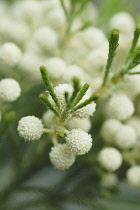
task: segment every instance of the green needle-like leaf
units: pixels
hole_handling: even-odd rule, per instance
[[[140,27],[136,27],[135,31],[134,32],[134,38],[133,39],[131,48],[129,53],[128,60],[129,58],[132,54],[133,54],[135,50],[139,39],[140,33]]]
[[[46,68],[43,66],[42,67],[41,65],[40,70],[42,77],[43,81],[47,87],[48,90],[54,101],[59,108],[60,108],[60,103],[54,91],[54,89],[48,75]]]
[[[73,103],[72,102],[72,107],[73,107],[79,103],[79,102],[83,97],[87,91],[89,87],[89,84],[85,83],[81,89],[78,93]]]
[[[110,37],[109,38],[109,50],[107,63],[105,73],[103,82],[103,86],[105,85],[108,78],[109,73],[111,65],[113,61],[114,57],[116,54],[116,50],[119,45],[118,43],[119,41],[119,31],[116,29],[114,29],[111,33]]]
[[[133,68],[139,64],[140,64],[140,50],[138,51],[137,51],[133,59],[129,65],[127,71],[128,71]]]
[[[59,115],[55,109],[46,96],[47,95],[41,94],[40,93],[39,97],[47,106],[48,108],[54,112],[54,114],[56,114],[59,118]]]
[[[91,97],[80,104],[70,110],[70,114],[71,113],[75,111],[84,107],[89,104],[93,101],[97,100],[99,97],[99,96],[95,94],[94,93]]]
[[[71,101],[72,103],[75,98],[80,89],[80,82],[79,78],[75,77],[73,79],[73,84],[74,90],[72,95],[70,99],[70,103]]]
[[[126,74],[133,75],[140,74],[140,72],[129,72]]]

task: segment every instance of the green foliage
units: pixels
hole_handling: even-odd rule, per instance
[[[54,107],[48,99],[46,95],[42,94],[40,94],[39,97],[47,106],[48,108],[54,112],[54,114],[56,114],[59,118],[59,115]]]
[[[116,29],[114,29],[111,33],[110,37],[109,38],[109,50],[107,63],[105,73],[103,83],[103,87],[106,83],[108,78],[111,65],[113,61],[114,57],[116,54],[116,50],[119,45],[118,43],[119,41],[119,31]]]
[[[60,108],[60,103],[54,91],[54,89],[49,78],[46,68],[43,66],[42,67],[41,65],[40,70],[42,77],[43,81],[47,87],[47,91],[48,89],[50,96],[51,94],[52,98],[58,107]]]

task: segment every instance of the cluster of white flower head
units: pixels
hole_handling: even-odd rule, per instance
[[[55,115],[54,114],[51,110],[48,110],[43,114],[42,119],[43,123],[45,126],[45,127],[49,128],[53,126],[54,122]]]
[[[118,133],[119,130],[121,125],[120,121],[119,121],[115,119],[107,119],[103,124],[101,130],[101,134],[104,140],[104,141],[112,143],[115,141],[115,137],[116,133]]]
[[[74,129],[72,130],[71,130],[69,134],[66,137],[66,141],[68,146],[73,153],[77,155],[82,155],[86,153],[91,149],[92,145],[92,140],[91,135],[80,129]]]
[[[73,87],[69,84],[61,84],[57,86],[54,88],[54,90],[55,92],[58,99],[59,99],[61,108],[64,108],[66,106],[65,93],[68,93],[70,98],[70,96],[71,96],[73,91]]]
[[[73,76],[76,74],[85,81],[86,81],[89,74],[88,70],[91,69],[90,74],[94,76],[94,72],[98,72],[97,75],[101,73],[105,67],[107,55],[101,50],[107,48],[107,39],[104,33],[98,28],[91,26],[82,31],[78,31],[83,25],[83,22],[89,21],[94,24],[97,19],[98,13],[94,5],[90,2],[86,5],[85,9],[74,22],[71,29],[73,31],[77,31],[70,39],[68,43],[65,43],[65,33],[67,29],[67,24],[65,15],[60,3],[58,0],[49,1],[49,0],[38,1],[32,0],[22,0],[19,2],[15,2],[9,7],[5,7],[8,12],[5,11],[4,15],[0,21],[0,41],[4,44],[9,41],[18,46],[19,52],[12,45],[9,53],[6,51],[9,49],[2,49],[2,54],[1,58],[3,58],[4,53],[6,53],[7,59],[0,61],[7,65],[9,61],[11,66],[17,64],[21,56],[21,61],[18,66],[19,70],[28,73],[32,79],[38,79],[36,77],[39,65],[36,61],[41,59],[48,69],[51,77],[58,82],[58,78],[60,82],[64,81],[64,77],[67,80],[72,80]],[[10,52],[12,52],[15,59],[12,63],[10,58]],[[62,65],[60,57],[65,60],[68,65]],[[24,55],[28,55],[30,58],[26,64]],[[20,48],[22,48],[23,56],[20,55]],[[69,2],[65,0],[65,2],[69,9]],[[70,67],[69,69],[69,65],[77,66],[76,68]],[[92,54],[95,59],[91,61]],[[37,64],[33,65],[32,59]],[[21,62],[22,64],[22,68],[20,68]],[[92,71],[93,67],[96,71]],[[36,59],[32,58],[33,55]],[[47,55],[47,61],[45,60]],[[23,67],[25,63],[25,69]],[[86,68],[88,64],[89,68]],[[102,57],[102,59],[98,58]]]
[[[18,131],[20,136],[26,140],[33,141],[40,139],[43,133],[47,132],[58,140],[57,144],[52,141],[54,144],[49,155],[52,163],[57,169],[64,170],[70,168],[75,161],[76,156],[88,153],[92,146],[92,139],[91,135],[87,133],[92,129],[92,117],[96,109],[96,103],[93,101],[85,106],[69,114],[67,108],[66,93],[68,93],[68,100],[72,95],[74,90],[73,85],[73,78],[78,78],[83,85],[86,82],[90,84],[91,92],[97,92],[104,91],[98,103],[98,107],[101,107],[95,116],[95,120],[101,129],[97,131],[103,142],[104,146],[100,149],[97,159],[103,169],[109,172],[113,172],[119,169],[124,158],[129,157],[129,152],[134,152],[135,156],[139,153],[140,141],[140,107],[138,103],[140,92],[140,75],[126,75],[116,84],[112,82],[109,87],[102,87],[108,56],[108,43],[106,35],[102,30],[98,28],[98,12],[93,3],[88,2],[83,10],[71,24],[69,29],[66,17],[59,0],[44,0],[40,1],[32,0],[21,0],[10,4],[0,3],[0,69],[2,76],[6,74],[6,79],[0,80],[0,102],[12,102],[18,99],[21,93],[21,89],[17,81],[7,77],[8,73],[13,74],[12,78],[22,78],[24,87],[24,79],[26,86],[30,85],[30,81],[36,84],[41,83],[39,68],[42,64],[46,67],[52,83],[54,84],[54,91],[60,103],[60,108],[48,93],[48,99],[52,104],[58,115],[62,117],[61,112],[66,109],[69,116],[63,123],[50,109],[43,114],[42,121],[34,116],[27,116],[20,119],[18,126]],[[133,34],[135,27],[135,21],[131,15],[122,11],[112,16],[107,27],[111,29],[118,28],[120,32],[119,45],[117,49],[117,54],[113,62],[112,75],[122,69],[122,64],[127,56],[132,42]],[[133,186],[140,187],[140,165],[129,168],[126,175],[128,182]],[[117,183],[118,178],[115,173],[108,173],[101,177],[101,186],[108,188],[114,187]],[[57,128],[61,132],[65,143],[61,144],[57,135]],[[140,64],[130,70],[132,72],[140,72]],[[87,94],[79,101],[77,106],[92,95]],[[70,8],[70,0],[65,0],[66,7]],[[134,162],[130,157],[130,162]],[[86,28],[84,24],[88,24]]]
[[[122,162],[122,157],[120,152],[116,149],[112,147],[106,147],[108,148],[103,148],[100,152],[98,158],[99,162],[102,166],[102,167],[106,169],[106,170],[111,172],[116,170],[121,166]]]
[[[104,141],[117,146],[122,149],[129,149],[137,145],[137,140],[138,138],[136,129],[131,126],[132,125],[123,124],[119,121],[115,119],[107,119],[103,124],[101,130],[101,134]]]
[[[125,90],[124,88],[125,92],[129,95],[128,96],[132,98],[132,99],[136,97],[140,94],[140,82],[139,84],[140,79],[140,75],[136,74],[137,75],[133,74],[135,75],[125,75],[124,78],[125,86]],[[130,71],[134,72],[139,72],[140,70],[140,65],[137,66]]]
[[[27,116],[22,118],[21,118],[20,122],[19,120],[17,131],[18,130],[20,136],[26,140],[32,141],[37,140],[40,138],[43,133],[43,125],[41,120],[34,116]]]
[[[90,130],[92,125],[91,124],[91,120],[88,118],[81,118],[83,119],[80,118],[74,117],[68,121],[66,125],[66,127],[70,130],[75,129],[79,129],[79,128],[86,132],[90,132],[88,131]]]
[[[116,57],[117,58],[117,67],[121,67],[120,66],[125,59],[127,55],[127,51],[129,50],[131,46],[131,42],[133,37],[133,32],[135,28],[135,21],[134,19],[129,13],[125,12],[122,11],[112,16],[109,26],[110,26],[110,29],[116,28],[119,29],[120,35],[119,42],[119,46],[117,51],[118,53]]]
[[[3,44],[0,48],[0,64],[6,68],[8,67],[12,67],[18,64],[19,61],[21,57],[21,50],[13,43],[7,43]]]
[[[139,130],[140,126],[140,118],[138,116],[134,116],[130,118],[127,122],[127,124],[128,124],[135,129],[135,130],[137,134],[138,139],[140,140],[140,128]]]
[[[119,130],[116,134],[115,138],[115,142],[117,146],[123,149],[129,149],[135,146],[137,142],[137,136],[136,132],[134,128],[128,125],[122,125]]]
[[[131,186],[132,185],[134,187],[140,188],[140,166],[138,165],[134,165],[136,166],[133,166],[128,170],[126,175],[127,177],[127,179]]]
[[[0,82],[0,101],[7,102],[12,102],[16,100],[18,100],[16,99],[20,96],[21,92],[21,89],[19,84],[16,80],[9,78],[5,78],[7,79],[2,79]]]
[[[63,170],[67,169],[72,166],[75,161],[75,156],[73,152],[68,148],[67,144],[57,144],[57,145],[51,148],[51,152],[49,154],[50,160],[53,165],[58,169]]]
[[[125,120],[129,118],[134,112],[134,106],[132,102],[128,97],[127,95],[120,93],[122,94],[113,95],[108,102],[107,107],[107,111],[108,115],[115,118],[119,120]]]

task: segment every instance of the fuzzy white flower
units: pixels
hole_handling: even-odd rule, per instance
[[[30,52],[26,52],[21,58],[19,63],[18,66],[20,70],[24,72],[25,75],[29,76],[29,79],[37,80],[41,80],[40,75],[39,67],[40,67],[42,63],[42,59],[36,54]]]
[[[55,168],[62,170],[63,170],[67,169],[71,167],[75,161],[75,155],[71,152],[66,144],[57,144],[57,145],[51,148],[51,152],[49,154],[50,160],[52,164],[53,164]]]
[[[42,119],[43,123],[45,126],[45,127],[49,128],[53,126],[54,126],[54,120],[55,114],[50,110],[48,110],[43,114]]]
[[[137,136],[136,132],[134,128],[128,125],[124,125],[120,126],[118,133],[117,131],[115,137],[115,142],[117,146],[123,149],[129,149],[135,146],[137,142]]]
[[[92,146],[92,140],[91,135],[80,129],[74,129],[72,130],[71,130],[69,134],[66,136],[66,140],[67,144],[71,151],[77,155],[82,155],[86,153],[88,153]]]
[[[130,49],[133,37],[134,36],[130,34],[128,37],[128,34],[120,34],[119,37],[119,45],[117,49],[117,55],[118,53],[117,58],[118,58],[119,56],[120,60],[124,61],[125,57],[126,58],[128,50]],[[124,55],[124,58],[121,56]]]
[[[82,59],[87,55],[88,51],[88,50],[84,43],[83,42],[83,41],[80,35],[79,34],[75,36],[71,38],[71,39],[68,43],[67,48],[66,48],[64,56],[65,60],[68,60],[66,61],[70,63],[74,63],[76,62],[77,64],[78,60],[80,63],[81,59]]]
[[[134,165],[136,166],[133,166],[129,169],[128,170],[126,174],[127,179],[131,186],[138,188],[140,188],[140,166],[138,165]]]
[[[126,33],[125,34],[131,33],[133,32],[135,27],[135,23],[133,18],[129,13],[123,12],[119,12],[121,13],[118,13],[113,16],[112,17],[110,22],[110,26],[112,29],[115,28],[120,29],[118,30],[122,33]]]
[[[38,140],[40,138],[43,133],[43,126],[42,121],[38,118],[34,116],[27,116],[22,118],[21,118],[20,122],[19,120],[17,131],[18,130],[20,137],[25,138],[23,139],[31,141]]]
[[[138,96],[136,95],[140,94],[140,75],[125,75],[124,79],[125,83],[125,88],[127,93],[133,96]]]
[[[17,21],[12,22],[9,26],[8,24],[8,33],[7,35],[9,40],[10,40],[18,44],[22,44],[26,43],[26,42],[29,38],[31,33],[30,29],[27,25],[26,23],[19,21],[15,22]]]
[[[19,61],[21,56],[21,51],[18,46],[17,46],[13,43],[8,42],[6,43],[0,47],[0,63],[2,66],[11,67],[15,66]]]
[[[104,33],[100,29],[92,27],[89,27],[83,31],[82,34],[82,38],[84,42],[87,46],[88,47],[91,49],[93,48],[95,49],[100,47],[104,47],[102,46],[106,45],[107,41]]]
[[[91,78],[93,77],[89,76],[89,80],[88,80],[91,88],[95,91],[97,91],[101,86],[103,82],[103,79],[100,77],[99,76],[97,77]]]
[[[89,118],[87,117],[92,116],[96,109],[96,105],[95,102],[93,102],[89,104],[84,107],[77,110],[73,113],[74,116],[82,118]]]
[[[87,3],[84,10],[82,14],[81,13],[82,19],[83,19],[90,22],[95,22],[97,20],[98,14],[97,8],[95,6],[92,2],[88,2],[90,3]]]
[[[6,41],[8,37],[9,28],[9,24],[10,25],[14,22],[9,18],[11,17],[3,16],[0,18],[0,40]]]
[[[106,147],[108,148],[104,148],[99,152],[98,159],[99,161],[102,166],[103,167],[107,170],[111,172],[116,170],[121,166],[122,162],[122,157],[120,152],[116,149],[112,147]]]
[[[21,89],[19,84],[16,80],[9,78],[5,78],[7,79],[2,79],[0,82],[0,100],[6,102],[11,102],[17,100],[21,93]]]
[[[54,30],[47,26],[48,27],[43,26],[45,27],[42,27],[38,29],[37,30],[34,35],[34,38],[39,45],[40,45],[42,49],[47,50],[51,50],[57,48],[58,43],[58,39],[57,35]]]
[[[120,121],[119,121],[115,119],[109,119],[105,121],[102,126],[101,130],[101,134],[103,138],[106,142],[112,142],[112,143],[114,142],[116,133],[118,132],[121,126],[121,125]]]
[[[124,94],[119,94],[117,95],[113,95],[110,99],[108,103],[107,111],[109,115],[110,116],[115,118],[119,120],[125,120],[129,118],[134,112],[134,106],[131,100]]]
[[[79,128],[86,132],[88,132],[91,128],[91,123],[90,119],[86,118],[81,119],[79,118],[73,117],[75,118],[73,118],[66,123],[66,127],[70,130],[74,129],[78,129]]]
[[[116,186],[118,182],[118,178],[116,174],[112,173],[106,173],[108,174],[104,174],[101,179],[101,186],[105,188],[112,188]]]
[[[73,89],[72,85],[68,84],[60,84],[54,88],[54,90],[56,94],[58,99],[59,99],[61,108],[64,108],[66,104],[65,96],[65,92],[67,92],[69,95],[70,97],[72,95]]]
[[[41,15],[42,15],[41,12],[41,3],[37,1],[31,0],[23,0],[25,1],[21,1],[14,4],[12,9],[13,11],[13,15],[17,18],[27,22],[31,27],[35,27],[40,23]]]
[[[97,72],[99,73],[104,70],[107,60],[107,54],[108,54],[105,50],[101,49],[96,49],[98,50],[94,50],[90,52],[87,59],[88,59],[90,66],[90,68],[88,68],[90,72],[96,73]]]
[[[87,76],[82,68],[81,68],[77,65],[71,65],[67,67],[67,71],[66,75],[65,80],[69,82],[70,80],[71,82],[74,77],[78,77],[81,81],[85,81],[86,76]]]
[[[66,75],[67,68],[66,64],[64,60],[56,57],[54,57],[49,59],[48,59],[45,65],[48,71],[51,78],[57,81],[59,80],[61,81],[64,77],[65,73]]]
[[[47,18],[47,23],[56,30],[60,32],[64,31],[66,26],[66,21],[65,17],[64,12],[61,8],[58,8],[51,10],[48,14],[46,18]]]
[[[127,123],[135,129],[137,133],[138,138],[140,139],[140,118],[136,116],[134,116],[130,118],[127,122]]]

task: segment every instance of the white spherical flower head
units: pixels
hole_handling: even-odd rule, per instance
[[[63,109],[65,107],[66,103],[65,97],[65,93],[66,91],[69,95],[70,97],[72,95],[73,89],[72,85],[68,84],[60,84],[54,88],[54,90],[60,102],[60,105]]]
[[[64,60],[56,57],[55,57],[48,59],[45,66],[46,66],[47,69],[51,78],[54,80],[58,81],[58,80],[62,81],[62,78],[63,80],[65,73],[66,75],[67,68],[66,64]]]
[[[85,20],[83,21],[94,22],[97,20],[98,14],[97,8],[92,4],[94,3],[90,2],[88,3],[87,3],[85,8],[81,15],[83,17],[81,18]]]
[[[16,100],[17,100],[21,93],[21,89],[19,84],[16,80],[9,78],[5,78],[7,79],[2,79],[0,82],[0,100],[6,102],[12,102]]]
[[[67,122],[66,126],[69,130],[76,129],[80,128],[81,129],[86,132],[88,132],[91,128],[91,123],[90,119],[86,118],[82,118],[82,119],[75,117],[73,118]]]
[[[133,32],[135,27],[135,23],[133,18],[129,13],[123,12],[121,12],[116,14],[111,18],[110,25],[112,29],[115,28],[120,29],[118,30],[122,33],[126,33],[125,34],[131,33]]]
[[[99,29],[97,29],[99,28],[89,27],[83,31],[82,34],[82,38],[85,43],[90,49],[93,48],[97,49],[97,48],[101,47],[106,44],[107,40],[104,33]]]
[[[138,188],[140,188],[140,166],[138,165],[134,166],[132,166],[127,172],[126,174],[127,180],[130,184],[132,186]]]
[[[98,76],[99,77],[95,77],[93,78],[89,77],[89,83],[91,88],[95,91],[97,91],[101,86],[103,82],[103,79],[102,78]]]
[[[44,127],[50,128],[54,126],[54,122],[55,114],[50,110],[48,110],[43,114],[42,118],[43,124],[46,126]]]
[[[130,118],[127,122],[127,124],[128,124],[136,130],[138,138],[140,139],[140,118],[136,116],[134,116]]]
[[[69,42],[65,51],[64,57],[66,61],[67,59],[68,63],[77,63],[78,61],[82,61],[80,60],[87,55],[88,51],[88,50],[84,43],[83,44],[83,39],[82,41],[81,36],[77,35],[78,36],[75,36],[72,38],[71,39]],[[80,63],[81,65],[81,62]]]
[[[19,68],[24,74],[29,76],[28,78],[32,80],[36,80],[37,81],[41,80],[40,77],[39,67],[41,66],[42,62],[42,60],[38,55],[31,52],[26,52],[22,57],[20,60],[18,67],[19,67]]]
[[[84,107],[79,109],[73,113],[74,115],[74,116],[82,118],[87,118],[91,116],[92,116],[96,109],[96,105],[95,102],[93,102],[89,104]]]
[[[136,95],[140,94],[140,75],[125,75],[124,79],[126,88],[126,92],[132,96],[138,96]]]
[[[35,33],[34,37],[36,41],[41,47],[42,48],[45,50],[51,50],[56,48],[58,44],[58,39],[57,35],[54,30],[49,27],[42,27],[38,29]]]
[[[63,170],[70,168],[74,163],[76,158],[75,156],[70,150],[66,144],[57,144],[57,145],[51,148],[51,152],[49,154],[50,160],[54,167],[58,169]]]
[[[8,31],[9,31],[8,35],[9,39],[18,44],[25,44],[25,43],[29,38],[31,34],[30,29],[24,22],[19,21],[18,23],[18,21],[14,22],[16,21],[12,22],[9,26]]]
[[[40,138],[43,133],[43,126],[42,121],[38,118],[34,116],[27,116],[22,118],[21,118],[20,122],[19,120],[17,131],[18,130],[20,137],[25,138],[23,139],[31,141],[38,140]]]
[[[112,173],[108,173],[110,174],[104,174],[102,177],[101,182],[101,186],[105,188],[110,188],[108,189],[115,187],[116,186],[118,182],[118,178],[116,174]]]
[[[9,43],[11,42],[7,43],[6,43],[0,47],[0,64],[3,66],[13,67],[14,66],[18,63],[21,57],[21,51],[18,46],[17,46],[13,43]]]
[[[106,147],[108,148],[103,148],[99,153],[98,159],[103,168],[107,169],[106,170],[111,172],[116,170],[121,166],[122,162],[122,157],[120,152],[116,149],[112,147]]]
[[[70,81],[71,82],[74,77],[78,77],[80,80],[85,81],[86,74],[85,73],[83,69],[76,65],[70,65],[69,67],[68,65],[67,71],[66,75],[65,73],[66,77],[65,80],[69,82]]]
[[[47,20],[48,24],[56,30],[61,32],[65,30],[66,22],[65,16],[63,10],[61,8],[57,8],[55,9],[54,9],[49,12],[47,16]]]
[[[31,27],[34,26],[38,25],[39,21],[40,23],[41,15],[42,15],[41,12],[41,3],[37,1],[31,0],[27,0],[29,1],[23,1],[17,2],[17,3],[13,5],[13,12],[15,16],[19,19],[20,18],[22,20],[27,22]]]
[[[99,49],[91,51],[87,58],[89,62],[90,66],[89,71],[92,72],[99,73],[104,70],[107,60],[107,52],[105,50],[101,49]]]
[[[101,130],[101,134],[104,140],[104,141],[112,143],[114,142],[116,133],[118,133],[119,129],[120,129],[121,125],[120,121],[119,121],[115,119],[109,119],[105,121],[102,126]]]
[[[92,146],[92,139],[91,135],[80,129],[75,129],[71,130],[69,134],[66,137],[66,141],[69,148],[74,154],[78,155],[82,155],[88,153]]]
[[[123,149],[129,149],[135,146],[137,142],[137,136],[136,132],[134,128],[128,125],[123,125],[121,126],[120,126],[119,130],[116,134],[115,137],[115,141],[117,146]]]
[[[119,95],[115,95],[111,97],[108,103],[108,105],[107,109],[108,113],[110,116],[115,118],[119,120],[125,120],[129,118],[134,112],[134,106],[131,100],[124,94],[117,94]]]

